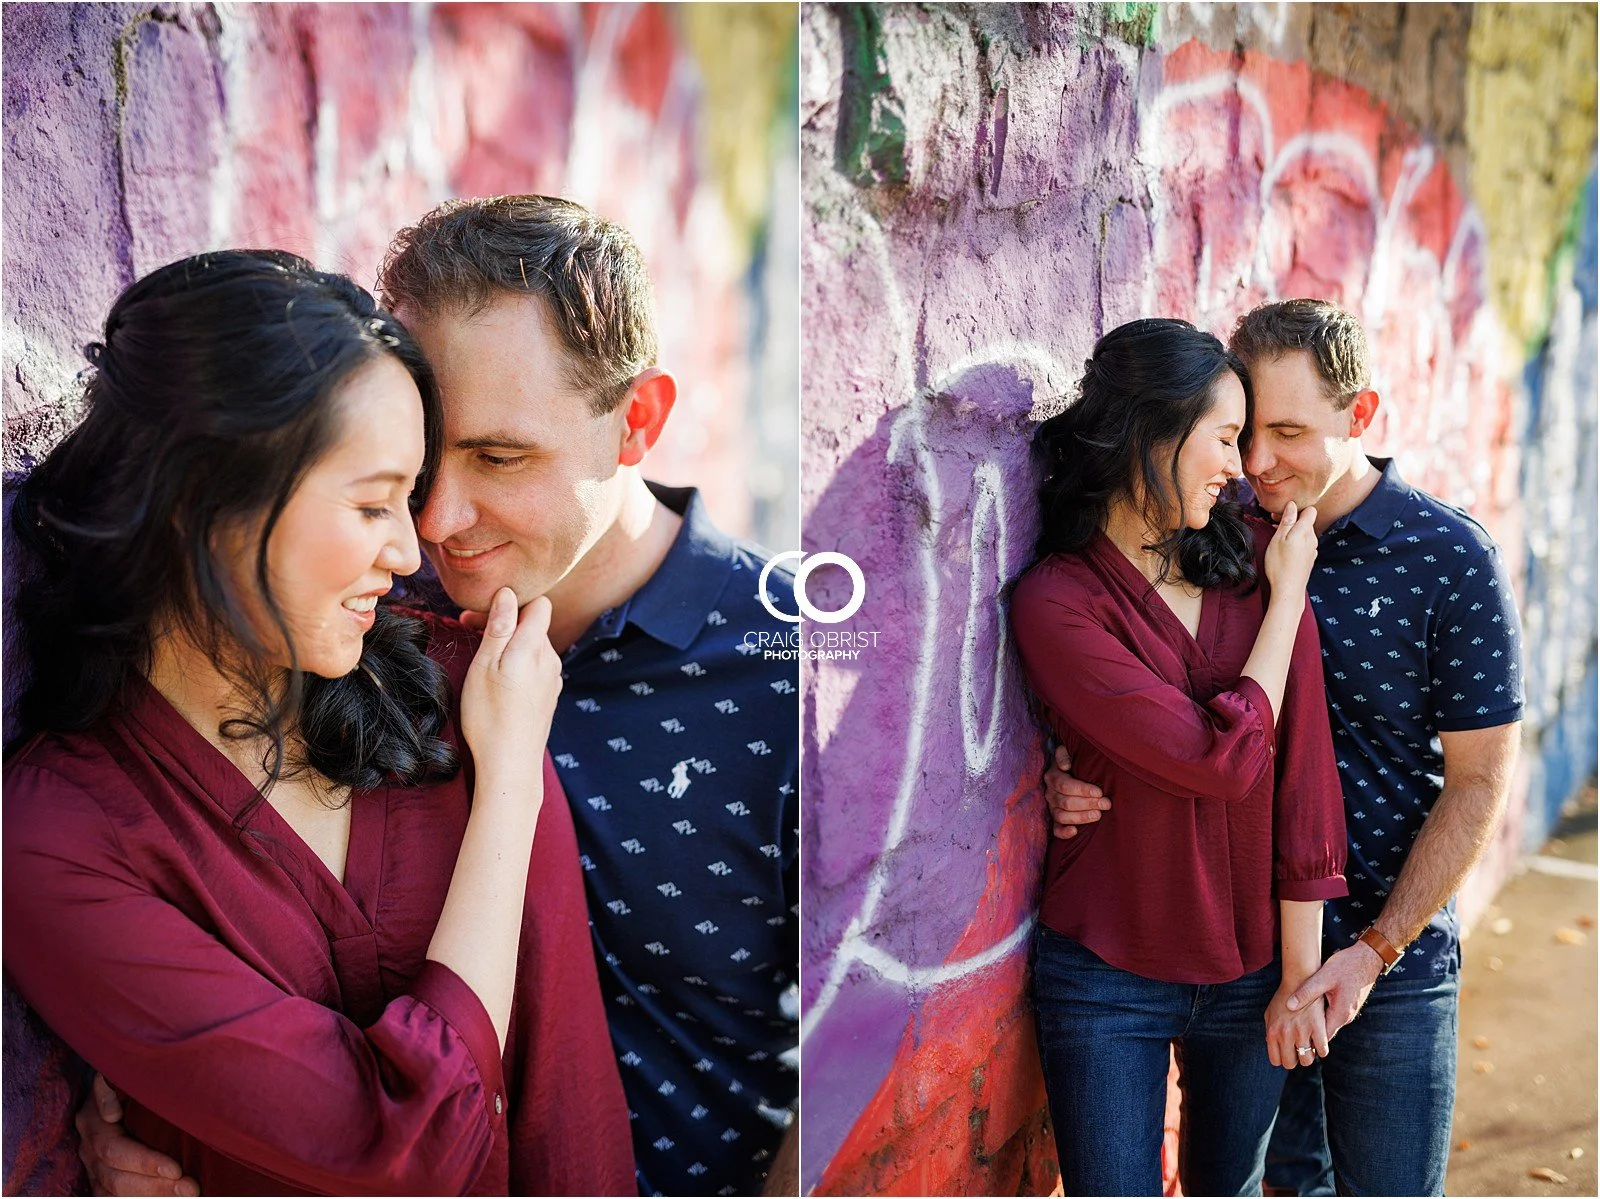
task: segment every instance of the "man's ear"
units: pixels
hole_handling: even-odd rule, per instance
[[[659,367],[651,367],[636,376],[622,402],[625,418],[625,434],[620,445],[618,463],[622,466],[637,466],[656,442],[677,398],[676,380],[668,371]]]
[[[1380,398],[1377,392],[1373,390],[1359,392],[1348,408],[1351,423],[1349,437],[1360,438],[1372,423],[1380,405]]]

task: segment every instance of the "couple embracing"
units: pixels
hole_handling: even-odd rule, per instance
[[[387,310],[352,281],[279,251],[216,251],[170,264],[126,288],[92,347],[86,417],[20,488],[10,530],[34,562],[18,604],[33,674],[4,773],[5,961],[8,980],[59,1037],[103,1076],[76,1121],[97,1194],[752,1194],[773,1171],[794,1097],[793,1042],[796,699],[793,681],[740,650],[744,629],[771,628],[753,586],[765,559],[713,527],[696,492],[647,484],[640,469],[675,403],[674,378],[659,366],[649,274],[631,236],[572,202],[535,195],[444,204],[398,236],[380,275]],[[448,597],[390,594],[420,567],[424,545]]]
[[[1377,412],[1365,335],[1353,317],[1325,301],[1295,300],[1261,306],[1242,318],[1227,346],[1182,321],[1147,318],[1114,329],[1096,344],[1074,405],[1042,425],[1041,558],[1015,588],[1011,619],[1028,680],[1058,747],[1046,784],[1056,832],[1048,853],[1033,974],[1041,1055],[1066,1194],[1157,1194],[1169,1045],[1177,1052],[1184,1098],[1178,1174],[1186,1194],[1259,1194],[1269,1149],[1300,1174],[1272,1181],[1309,1193],[1442,1195],[1454,1093],[1460,943],[1452,895],[1486,848],[1507,797],[1521,713],[1520,629],[1511,588],[1495,544],[1471,518],[1403,481],[1393,462],[1367,457],[1360,440]],[[1241,477],[1255,494],[1247,507],[1229,497]]]

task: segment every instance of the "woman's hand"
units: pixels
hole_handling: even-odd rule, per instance
[[[518,612],[513,591],[508,586],[496,592],[488,612],[482,643],[466,674],[461,701],[461,727],[481,775],[490,763],[538,779],[553,714],[562,686],[560,659],[547,637],[552,605],[545,596],[533,599]]]
[[[1317,552],[1317,536],[1315,530],[1316,508],[1311,506],[1300,513],[1293,502],[1288,502],[1265,554],[1265,573],[1275,595],[1284,594],[1291,596],[1305,591]]]
[[[1265,1017],[1268,1056],[1273,1065],[1290,1071],[1297,1066],[1309,1066],[1319,1058],[1327,1056],[1329,1039],[1325,1027],[1325,1004],[1320,996],[1298,1011],[1290,1011],[1287,1002],[1299,985],[1286,977],[1269,1005]],[[1300,1053],[1301,1047],[1310,1047],[1311,1053]]]

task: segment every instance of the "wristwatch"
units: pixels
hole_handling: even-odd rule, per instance
[[[1387,974],[1399,960],[1402,955],[1402,950],[1395,947],[1379,932],[1373,924],[1369,924],[1358,937],[1358,941],[1365,943],[1376,952],[1384,963],[1382,973]]]

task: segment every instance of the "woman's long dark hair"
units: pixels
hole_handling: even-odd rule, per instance
[[[1128,322],[1101,337],[1086,365],[1076,402],[1041,425],[1035,437],[1036,451],[1042,456],[1045,478],[1040,490],[1041,519],[1038,554],[1081,551],[1105,524],[1113,502],[1142,496],[1141,512],[1152,529],[1178,527],[1149,547],[1162,561],[1158,582],[1171,578],[1174,565],[1186,581],[1199,587],[1248,586],[1255,581],[1252,538],[1236,502],[1218,501],[1204,529],[1184,528],[1184,506],[1178,482],[1178,451],[1214,402],[1213,387],[1230,370],[1243,385],[1247,413],[1238,444],[1241,458],[1248,449],[1254,394],[1245,364],[1214,337],[1179,319],[1150,318]]]
[[[25,732],[84,729],[115,708],[133,675],[151,669],[154,636],[178,632],[208,654],[238,691],[238,714],[221,728],[230,738],[264,737],[267,785],[310,766],[336,784],[358,789],[450,777],[458,767],[454,752],[438,735],[448,714],[449,681],[426,654],[426,624],[380,604],[356,670],[333,680],[301,672],[287,624],[267,578],[267,541],[296,488],[339,433],[338,388],[360,367],[388,355],[406,367],[422,396],[427,450],[414,501],[419,503],[438,461],[442,408],[431,370],[412,337],[358,285],[282,251],[228,251],[198,255],[161,268],[129,286],[111,307],[100,342],[90,343],[86,416],[20,487],[12,513],[13,533],[37,561],[17,604],[33,675],[20,712]],[[216,547],[222,533],[258,527],[253,584],[291,660],[288,673],[266,666],[270,649],[249,619]]]

